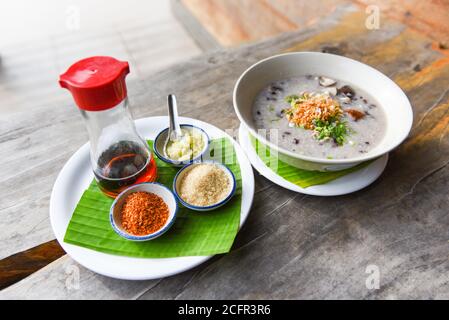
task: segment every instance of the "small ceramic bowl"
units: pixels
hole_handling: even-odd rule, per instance
[[[153,149],[156,155],[163,161],[169,164],[180,167],[194,162],[202,159],[202,157],[208,149],[210,141],[209,137],[206,132],[202,129],[196,126],[188,124],[180,124],[181,129],[193,130],[197,130],[202,136],[204,143],[203,149],[195,158],[187,160],[181,161],[174,160],[167,157],[165,155],[163,148],[166,141],[168,132],[168,128],[161,131],[156,137],[153,145]]]
[[[222,206],[228,202],[232,197],[235,193],[236,189],[236,182],[235,177],[231,170],[226,166],[220,163],[213,161],[205,161],[200,163],[195,163],[189,164],[180,169],[176,175],[173,182],[173,190],[175,195],[180,203],[184,206],[190,209],[197,211],[208,211],[216,209]],[[183,200],[178,192],[179,186],[185,174],[196,166],[200,165],[206,163],[211,163],[216,165],[220,167],[228,176],[231,182],[232,186],[228,195],[224,199],[219,202],[209,206],[196,206],[188,203]]]
[[[178,208],[176,198],[171,190],[162,184],[153,182],[151,183],[143,183],[129,187],[117,196],[112,205],[110,211],[110,222],[114,231],[121,236],[126,239],[134,241],[145,241],[154,239],[160,236],[170,228],[174,222],[177,214]],[[161,197],[167,205],[169,209],[169,216],[164,226],[160,229],[148,235],[138,236],[127,233],[123,228],[121,222],[121,210],[125,200],[128,195],[135,192],[144,192],[153,193]]]

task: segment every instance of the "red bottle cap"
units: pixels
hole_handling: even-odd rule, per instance
[[[73,64],[65,73],[60,75],[59,82],[60,86],[67,89],[71,92],[76,103],[80,109],[91,111],[99,111],[108,109],[114,107],[126,98],[127,94],[125,76],[130,72],[128,62],[120,61],[114,58],[105,56],[95,56],[78,61]]]

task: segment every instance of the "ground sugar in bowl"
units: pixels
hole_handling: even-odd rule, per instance
[[[223,205],[231,199],[235,192],[236,186],[235,177],[230,169],[224,165],[216,162],[207,161],[200,163],[193,163],[182,168],[175,177],[173,188],[176,196],[183,205],[193,210],[202,211],[206,211],[215,209]]]

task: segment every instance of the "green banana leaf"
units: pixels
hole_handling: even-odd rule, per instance
[[[204,212],[197,212],[181,206],[176,221],[168,231],[156,239],[144,242],[136,242],[124,239],[114,232],[109,221],[109,210],[113,200],[102,194],[94,180],[82,196],[75,209],[65,234],[64,241],[68,243],[80,246],[101,252],[124,256],[148,258],[162,258],[188,256],[201,256],[225,253],[230,250],[239,228],[241,205],[241,191],[242,187],[240,169],[232,143],[226,138],[212,140],[209,150],[209,158],[225,162],[235,175],[237,187],[235,196],[224,206],[212,211]],[[171,189],[173,179],[179,168],[173,167],[156,158],[158,170],[158,181]],[[148,140],[151,148],[153,142]]]
[[[370,164],[373,160],[368,161],[361,163],[358,165],[344,170],[336,171],[326,171],[328,172],[303,170],[288,164],[279,159],[276,155],[271,153],[270,147],[264,144],[248,132],[252,144],[257,154],[264,164],[274,172],[286,180],[302,188],[305,188],[316,185],[325,184],[339,178],[363,168]],[[273,166],[269,166],[274,162],[272,161],[277,161],[277,165],[273,171]]]

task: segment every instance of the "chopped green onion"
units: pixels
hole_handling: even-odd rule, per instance
[[[318,119],[314,120],[316,137],[319,140],[326,140],[331,139],[339,145],[343,145],[345,142],[347,137],[350,132],[346,122],[340,122],[337,118],[332,118],[327,121],[323,121]]]
[[[285,101],[290,104],[294,101],[299,99],[299,96],[297,95],[293,95],[295,94],[291,95],[285,97]]]

